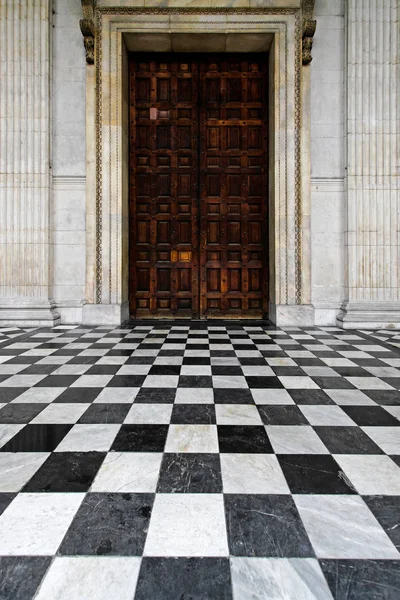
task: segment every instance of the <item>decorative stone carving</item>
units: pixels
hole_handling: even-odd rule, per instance
[[[311,53],[313,41],[313,37],[315,33],[316,27],[316,20],[313,19],[314,8],[315,0],[303,0],[302,3],[303,25],[302,28],[302,65],[308,65],[312,61],[312,57]]]
[[[89,64],[94,64],[94,50],[95,46],[94,41],[95,37],[94,16],[95,4],[95,0],[81,0],[82,4],[83,15],[83,19],[80,20],[80,27],[82,34],[84,38],[84,44],[86,52],[86,62]]]

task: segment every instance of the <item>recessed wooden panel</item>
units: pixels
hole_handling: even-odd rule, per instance
[[[266,271],[267,206],[267,109],[266,105],[267,57],[261,54],[182,55],[134,54],[130,61],[130,258],[131,313],[135,318],[166,317],[233,317],[258,318],[265,315],[267,304]]]

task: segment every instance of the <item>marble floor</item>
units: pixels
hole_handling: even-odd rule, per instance
[[[6,333],[0,341],[0,599],[8,600],[400,600],[400,354],[387,332],[344,331],[336,328],[276,328],[266,323],[161,322],[132,324],[122,328],[67,326]]]

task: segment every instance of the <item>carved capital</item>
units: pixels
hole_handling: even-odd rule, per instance
[[[302,14],[303,18],[302,35],[302,65],[308,65],[312,60],[311,49],[312,51],[313,38],[316,28],[316,20],[313,19],[314,8],[315,0],[302,0]]]
[[[84,44],[86,52],[86,62],[89,64],[94,64],[94,50],[95,46],[94,42],[95,36],[94,15],[95,7],[95,0],[81,0],[82,5],[83,17],[80,21],[80,26],[81,32],[84,38]]]

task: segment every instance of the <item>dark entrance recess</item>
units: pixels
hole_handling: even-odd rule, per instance
[[[142,55],[134,53],[130,60],[130,310],[133,318],[261,318],[266,315],[268,301],[267,278],[267,210],[268,202],[267,167],[267,54],[230,54],[210,55],[152,54]]]

